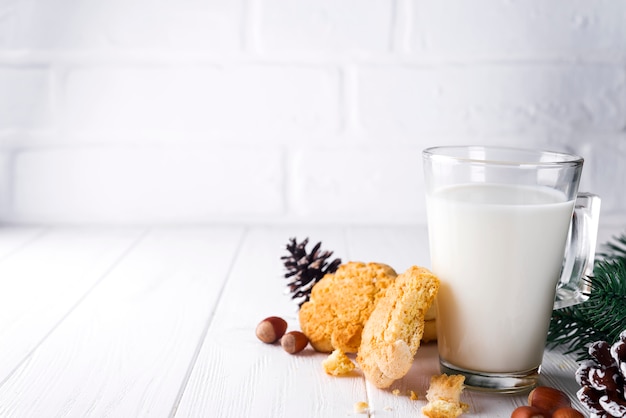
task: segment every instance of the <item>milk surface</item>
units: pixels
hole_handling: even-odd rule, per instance
[[[440,357],[448,363],[468,370],[498,373],[531,370],[541,364],[557,284],[564,256],[565,244],[575,201],[567,201],[564,194],[549,188],[484,184],[472,184],[439,189],[427,197],[428,217],[432,270],[442,280],[437,300],[438,341]]]

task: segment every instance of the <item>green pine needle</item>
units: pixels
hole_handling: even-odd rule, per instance
[[[626,233],[605,245],[606,251],[599,254],[603,259],[596,262],[593,275],[586,279],[590,286],[589,297],[587,301],[577,305],[553,311],[548,337],[548,347],[554,347],[560,345],[568,346],[567,353],[575,353],[580,361],[588,357],[587,348],[590,343],[601,340],[613,343],[617,340],[621,331],[626,330]]]

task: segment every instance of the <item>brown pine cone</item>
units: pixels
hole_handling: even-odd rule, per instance
[[[589,350],[592,359],[582,362],[576,372],[576,380],[582,387],[577,393],[577,397],[585,407],[589,410],[591,418],[626,417],[626,329],[620,335],[617,341],[612,345],[605,341],[598,341],[590,345]]]

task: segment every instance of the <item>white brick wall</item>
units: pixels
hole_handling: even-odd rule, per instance
[[[412,27],[407,38],[409,51],[422,55],[474,61],[478,59],[557,60],[569,61],[578,58],[622,56],[626,47],[626,2],[610,0],[558,0],[554,1],[536,0],[511,1],[475,0],[467,4],[461,0],[428,0],[410,2]]]
[[[582,188],[598,192],[603,198],[603,216],[622,220],[626,206],[626,2],[610,0],[474,0],[8,0],[0,3],[0,222],[37,223],[370,222],[425,222],[420,154],[423,147],[446,144],[478,143],[549,148],[579,153],[587,159]]]
[[[187,132],[207,134],[224,132],[250,136],[283,134],[324,133],[336,131],[338,124],[338,75],[336,70],[312,67],[288,67],[273,65],[230,64],[222,67],[182,64],[174,68],[149,66],[135,67],[81,68],[68,71],[64,84],[66,124],[69,130],[87,132],[136,132],[160,134],[169,133],[175,135],[177,142]],[[257,143],[265,139],[259,136]]]
[[[16,153],[13,170],[14,187],[13,196],[14,215],[17,220],[72,223],[103,219],[114,222],[135,222],[139,213],[143,222],[202,222],[208,219],[225,220],[238,219],[244,220],[248,216],[271,215],[284,212],[282,193],[282,153],[260,147],[249,147],[245,150],[226,147],[205,150],[196,146],[174,147],[102,147],[62,149],[47,149]]]

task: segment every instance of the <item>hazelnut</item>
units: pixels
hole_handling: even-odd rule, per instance
[[[570,407],[563,407],[554,411],[552,415],[552,418],[584,418],[583,414],[577,410]]]
[[[256,331],[256,335],[262,342],[270,344],[275,342],[279,340],[284,334],[287,328],[287,323],[284,319],[274,316],[266,318],[257,325]]]
[[[291,354],[297,353],[301,351],[308,345],[309,341],[305,334],[299,331],[291,331],[283,336],[281,340],[281,345],[285,351]]]
[[[551,414],[546,411],[536,407],[530,406],[521,406],[516,408],[511,415],[511,418],[550,418]]]
[[[536,407],[547,411],[551,413],[560,408],[565,407],[571,407],[571,403],[569,397],[563,392],[555,388],[544,386],[538,386],[529,393],[528,400],[528,405]]]

